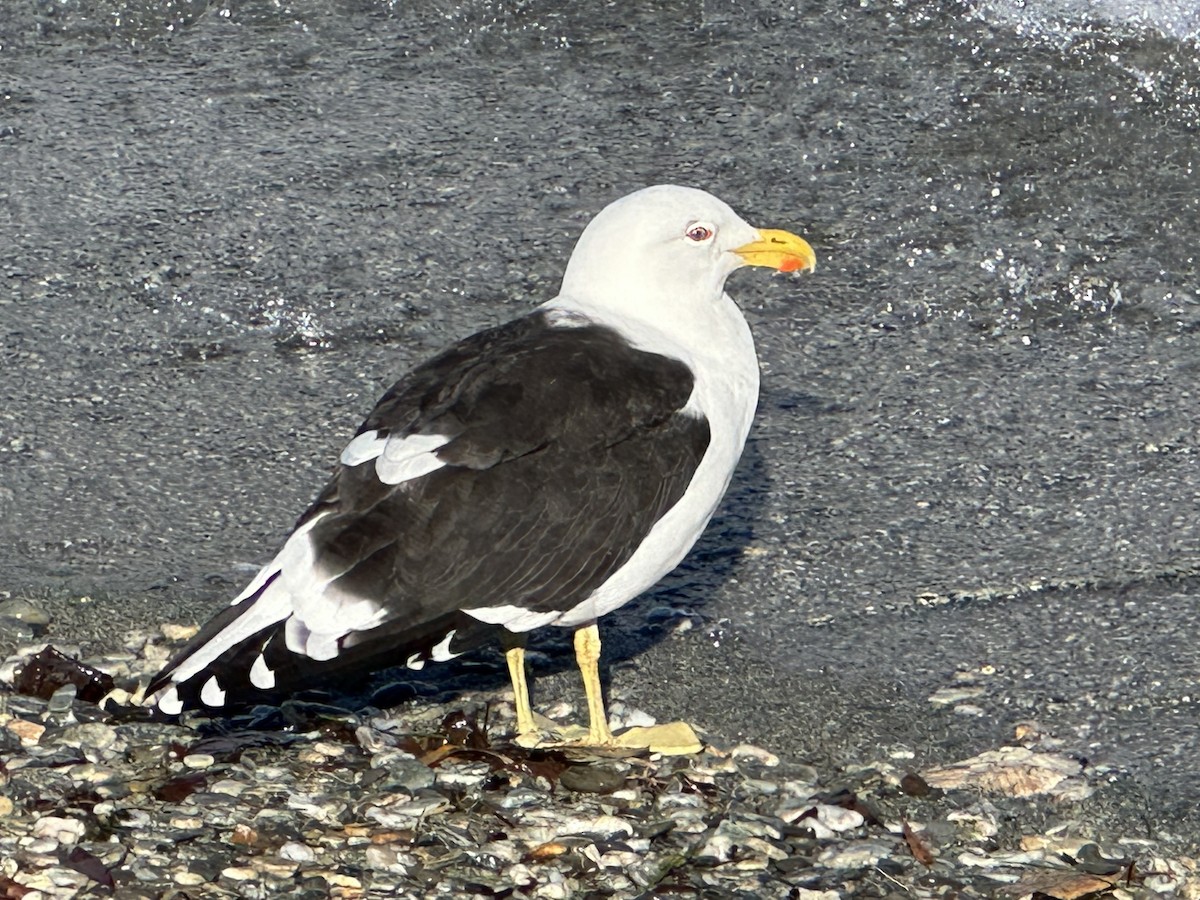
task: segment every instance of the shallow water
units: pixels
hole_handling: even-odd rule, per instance
[[[633,14],[608,4],[446,3],[415,10],[386,3],[196,3],[8,3],[0,13],[0,325],[4,354],[0,377],[0,588],[48,598],[74,639],[102,643],[138,618],[198,619],[249,577],[322,483],[336,452],[395,375],[450,340],[549,298],[579,228],[608,200],[650,182],[679,181],[711,189],[755,223],[808,234],[821,258],[817,274],[797,280],[742,272],[730,283],[758,336],[765,386],[751,449],[719,523],[656,601],[699,611],[707,626],[643,651],[633,664],[680,685],[664,692],[617,673],[652,708],[704,703],[711,727],[793,746],[798,758],[891,740],[949,752],[1004,737],[1015,718],[1036,717],[1153,790],[1181,779],[1138,715],[1170,717],[1169,759],[1181,760],[1200,743],[1190,699],[1200,660],[1172,638],[1193,601],[1200,548],[1196,454],[1197,267],[1200,70],[1193,19],[1067,3],[1005,14],[1000,7],[921,3],[665,4]],[[1000,668],[1002,687],[977,724],[930,712],[924,698],[960,669]],[[800,684],[775,719],[724,684],[750,691]],[[1116,736],[1095,723],[1118,721],[1134,736]],[[825,738],[795,737],[795,721]]]

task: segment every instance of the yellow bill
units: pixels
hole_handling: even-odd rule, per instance
[[[783,230],[759,229],[759,240],[735,248],[733,252],[740,256],[747,265],[767,267],[783,272],[790,272],[815,269],[816,259],[813,249],[803,238]]]

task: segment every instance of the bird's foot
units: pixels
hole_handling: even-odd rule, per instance
[[[539,729],[517,735],[514,742],[527,749],[588,748],[617,751],[645,751],[667,755],[688,755],[700,752],[704,746],[691,726],[684,722],[664,723],[652,726],[635,726],[604,738],[593,734],[586,728],[576,725],[563,725],[537,715]]]

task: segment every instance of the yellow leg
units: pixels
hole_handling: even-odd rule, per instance
[[[505,655],[514,692],[518,735],[524,735],[536,732],[528,691],[524,661],[525,651],[523,644],[518,644],[507,649]]]
[[[589,743],[596,745],[611,744],[613,739],[607,721],[598,669],[601,646],[597,625],[593,624],[579,629],[575,632],[574,645],[578,665],[580,669],[587,698],[589,714]]]

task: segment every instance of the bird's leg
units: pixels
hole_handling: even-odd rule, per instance
[[[595,745],[611,744],[613,739],[607,720],[598,669],[601,647],[597,624],[593,623],[575,631],[574,641],[577,663],[580,669],[587,698],[589,714],[589,743]]]
[[[533,734],[537,731],[534,721],[529,697],[525,667],[525,635],[508,634],[505,641],[505,655],[514,693],[514,699],[517,722],[517,736]]]

